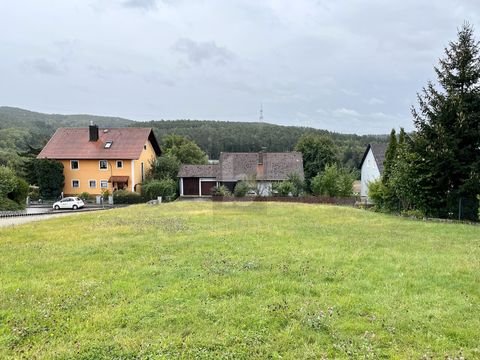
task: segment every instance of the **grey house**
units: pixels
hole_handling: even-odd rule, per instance
[[[222,152],[220,156],[218,164],[212,165],[182,165],[179,171],[178,175],[180,183],[180,196],[193,196],[195,197],[210,196],[213,186],[225,185],[232,193],[238,181],[251,181],[256,183],[258,196],[267,196],[271,194],[272,186],[273,182],[279,182],[287,179],[290,174],[297,173],[303,180],[304,176],[302,154],[298,152],[269,153],[265,152],[255,153],[238,153]]]

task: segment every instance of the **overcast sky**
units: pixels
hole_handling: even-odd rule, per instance
[[[0,8],[0,105],[15,106],[47,113],[83,113],[120,116],[137,120],[181,119],[202,119],[244,121],[258,121],[260,107],[263,102],[264,122],[312,127],[347,133],[387,133],[393,127],[413,128],[409,107],[416,103],[416,94],[428,81],[435,79],[433,69],[448,42],[456,38],[457,29],[466,20],[475,26],[478,39],[480,32],[480,1],[476,0],[363,0],[67,0],[1,0]]]

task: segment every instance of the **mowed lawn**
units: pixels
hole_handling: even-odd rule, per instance
[[[416,221],[342,207],[299,204],[262,203],[199,203],[182,202],[153,206],[142,205],[121,209],[65,217],[0,230],[0,358],[52,359],[191,359],[243,359],[396,358],[401,359],[480,358],[480,227]]]

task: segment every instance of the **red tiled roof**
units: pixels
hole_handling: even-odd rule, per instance
[[[59,128],[52,137],[37,157],[38,158],[61,159],[139,159],[144,145],[149,139],[157,154],[160,155],[160,149],[151,128],[121,128],[99,129],[99,137],[97,141],[89,141],[89,128]],[[113,142],[109,148],[105,148],[105,144],[110,141]]]

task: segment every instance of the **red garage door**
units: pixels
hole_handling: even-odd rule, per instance
[[[199,179],[197,178],[183,178],[183,194],[186,195],[195,196],[199,196]]]
[[[201,184],[201,192],[202,196],[211,195],[211,189],[216,185],[216,181],[202,181]]]

